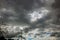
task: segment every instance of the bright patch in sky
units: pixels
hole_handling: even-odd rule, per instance
[[[3,31],[8,31],[8,33],[15,33],[20,32],[20,31],[25,29],[26,28],[31,27],[28,25],[18,25],[20,26],[14,25],[5,25],[7,26],[2,25],[1,27]]]
[[[46,16],[49,11],[50,10],[44,9],[46,8],[42,8],[38,10],[28,14],[30,18],[30,22],[34,22],[38,20],[39,19],[44,18],[42,17]]]

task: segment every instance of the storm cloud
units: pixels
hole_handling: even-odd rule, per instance
[[[17,28],[21,27],[22,24],[22,27],[23,27],[25,32],[27,32],[28,33],[28,32],[33,30],[37,28],[43,28],[43,32],[45,30],[44,28],[51,26],[51,24],[55,24],[55,21],[54,20],[56,20],[57,21],[57,19],[59,19],[59,18],[57,18],[58,17],[60,16],[57,14],[58,16],[56,16],[56,14],[53,14],[57,12],[55,9],[55,7],[57,8],[56,5],[54,3],[58,4],[56,2],[58,1],[55,1],[55,0],[0,0],[0,25],[3,25],[5,26],[8,25],[8,27],[6,31],[8,31],[8,33],[6,33],[7,35],[11,35],[11,38],[13,33],[10,34],[10,32],[12,32],[12,31],[8,31],[10,27],[10,29],[14,29],[13,31],[15,31],[15,29],[14,28],[16,27]],[[17,27],[17,24],[19,27]],[[25,27],[27,25],[28,27]],[[14,37],[16,34],[14,34]],[[56,19],[54,19],[56,17]],[[23,26],[23,25],[25,25]],[[17,33],[18,34],[18,32]],[[5,36],[7,36],[5,35]],[[58,3],[59,4],[59,3]],[[59,6],[58,6],[59,7]],[[4,31],[4,30],[3,30]],[[20,32],[19,32],[20,33]]]

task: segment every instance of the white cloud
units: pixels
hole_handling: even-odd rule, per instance
[[[28,14],[30,18],[30,22],[34,22],[38,20],[39,19],[44,18],[42,17],[46,16],[49,11],[50,10],[48,10],[43,7],[42,8],[36,11],[32,11],[34,12]]]

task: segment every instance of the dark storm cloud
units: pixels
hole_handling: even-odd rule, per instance
[[[47,19],[42,18],[41,20],[38,20],[38,22],[35,23],[29,23],[29,19],[28,20],[25,18],[26,15],[28,17],[27,15],[29,13],[29,11],[33,10],[34,11],[34,9],[37,9],[45,6],[45,3],[47,4],[49,4],[49,2],[47,3],[43,0],[43,2],[41,2],[41,0],[3,0],[3,1],[1,0],[2,2],[1,2],[1,8],[6,8],[0,13],[1,15],[3,17],[2,20],[5,20],[3,21],[4,24],[6,22],[8,23],[8,22],[11,22],[13,24],[16,22],[17,25],[19,23],[19,24],[22,23],[22,24],[29,24],[32,27],[26,28],[25,30],[28,32],[29,31],[37,28],[40,28],[40,26],[37,27],[36,25],[41,24],[41,26],[42,28],[45,27],[46,24],[44,23]],[[6,9],[7,11],[5,11]],[[47,7],[49,9],[48,7]],[[11,11],[11,10],[13,10]],[[9,21],[7,22],[7,21]],[[43,26],[43,25],[45,25]],[[2,9],[1,9],[2,10]],[[9,10],[9,11],[8,10]],[[7,11],[8,11],[8,12]],[[1,18],[0,18],[1,19]],[[0,23],[1,23],[1,22]],[[18,34],[18,33],[17,34]]]
[[[0,24],[3,25],[7,23],[11,22],[12,24],[16,22],[16,24],[19,23],[24,23],[22,24],[27,23],[28,24],[29,23],[27,19],[25,19],[26,12],[27,14],[28,12],[27,11],[31,10],[35,8],[41,7],[43,4],[40,0],[0,0],[0,15],[1,13],[0,17],[1,16],[0,20]],[[35,6],[35,4],[36,4],[36,5]],[[39,6],[36,6],[37,5]]]
[[[60,19],[59,21],[60,17],[60,1],[59,3],[60,0],[55,0],[55,1],[52,5],[52,7],[54,11],[53,15],[55,16],[52,16],[56,19],[52,19],[56,21],[53,21],[53,23],[58,24],[60,24]]]
[[[17,22],[24,22],[24,23],[27,22],[28,24],[27,19],[25,19],[25,17],[24,17],[26,14],[28,10],[32,10],[36,8],[42,7],[44,5],[40,0],[0,0],[1,1],[1,4],[0,5],[1,5],[1,8],[3,8],[14,11],[16,14],[13,14],[12,12],[8,12],[6,11],[5,12],[3,11],[3,13],[0,14],[3,14],[3,16],[6,16],[7,15],[7,17],[6,18],[8,18],[6,20],[9,19],[11,16],[9,16],[10,14],[9,13],[11,13],[11,15],[15,15],[14,17],[19,19],[13,20]],[[12,9],[9,9],[9,8],[12,8]],[[12,10],[13,8],[14,10]],[[37,4],[35,5],[35,4]],[[37,6],[36,6],[37,5]]]
[[[60,0],[55,0],[55,4],[54,2],[52,6],[54,8],[60,8]]]

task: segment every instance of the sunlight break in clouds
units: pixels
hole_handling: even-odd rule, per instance
[[[34,22],[38,20],[39,19],[44,18],[42,17],[46,16],[49,11],[50,10],[44,9],[46,8],[42,8],[36,11],[32,11],[34,12],[28,14],[30,18],[30,22]]]

